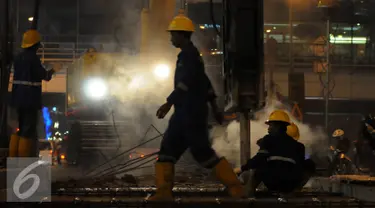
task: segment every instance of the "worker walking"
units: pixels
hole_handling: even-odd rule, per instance
[[[246,191],[249,197],[254,197],[255,191],[258,185],[263,182],[268,189],[268,190],[277,192],[281,194],[291,192],[299,187],[304,179],[303,171],[305,158],[305,149],[304,145],[298,142],[287,134],[287,127],[291,124],[290,119],[287,113],[281,110],[276,110],[270,114],[269,118],[265,123],[269,125],[268,134],[259,141],[260,149],[256,155],[240,168],[236,168],[235,171],[238,174],[244,173],[248,174],[248,179],[246,182]]]
[[[174,176],[174,166],[184,152],[189,148],[194,158],[204,167],[213,170],[217,179],[223,183],[227,188],[230,195],[234,197],[244,197],[244,192],[243,187],[225,158],[219,158],[209,142],[208,125],[208,102],[210,103],[216,119],[221,124],[223,117],[218,111],[216,103],[216,97],[211,84],[205,73],[203,61],[198,50],[191,41],[191,36],[194,31],[194,26],[191,20],[184,15],[180,14],[173,19],[169,26],[168,30],[171,35],[171,41],[174,46],[182,50],[178,55],[174,80],[174,90],[169,96],[166,103],[161,106],[157,112],[158,118],[163,119],[173,105],[174,112],[170,119],[169,124],[162,141],[158,159],[155,165],[157,191],[155,195],[150,198],[150,200],[171,200]]]
[[[12,91],[12,96],[11,105],[17,109],[19,126],[18,134],[12,134],[9,146],[9,157],[33,157],[37,156],[37,127],[38,113],[42,106],[42,80],[48,81],[51,80],[53,74],[61,68],[57,64],[52,70],[48,71],[43,67],[36,53],[40,46],[41,36],[36,30],[31,29],[24,33],[21,47],[24,49],[21,53],[16,56],[14,62],[14,71]]]

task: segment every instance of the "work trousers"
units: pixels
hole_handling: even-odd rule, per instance
[[[202,118],[198,119],[193,119],[184,117],[184,114],[179,114],[179,112],[175,112],[170,119],[168,127],[166,131],[162,140],[159,155],[159,162],[169,162],[176,163],[180,158],[183,153],[189,148],[195,160],[201,165],[206,168],[213,168],[220,160],[216,153],[211,146],[209,139],[208,125],[206,119]]]
[[[21,137],[29,138],[33,139],[37,139],[37,131],[38,117],[39,109],[35,108],[18,108],[17,111],[18,115],[19,129],[18,135]]]

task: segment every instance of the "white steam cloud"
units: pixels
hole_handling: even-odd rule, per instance
[[[216,134],[213,142],[213,146],[217,153],[221,155],[226,157],[231,163],[237,166],[241,165],[240,162],[240,127],[239,122],[236,121],[229,124],[225,131],[221,136]],[[321,157],[327,154],[327,137],[322,129],[314,129],[311,127],[298,121],[292,117],[290,111],[286,109],[286,111],[290,116],[292,120],[299,128],[300,134],[301,136],[299,141],[305,145],[306,149],[306,154],[311,155],[316,155],[317,157]],[[253,157],[256,154],[259,148],[257,144],[256,145],[257,140],[263,137],[267,134],[267,125],[264,123],[267,119],[271,112],[281,107],[281,103],[277,102],[271,102],[275,105],[271,105],[260,111],[256,113],[256,120],[251,121],[251,153]]]

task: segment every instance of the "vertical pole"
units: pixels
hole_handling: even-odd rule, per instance
[[[274,38],[270,37],[272,38],[268,38],[266,43],[267,49],[267,56],[266,56],[268,72],[268,77],[267,96],[267,105],[272,105],[273,100],[274,96],[274,90],[273,73],[275,69],[276,65],[275,65],[277,53],[277,42]]]
[[[40,0],[35,0],[34,9],[33,21],[32,22],[31,29],[33,29],[37,30],[38,26],[39,18],[39,12]]]
[[[325,129],[328,134],[329,116],[329,105],[330,87],[330,46],[330,21],[328,16],[327,21],[327,26],[326,30],[327,34],[326,43],[326,60],[327,64],[326,71],[326,81],[325,79],[326,85],[325,104]]]
[[[75,52],[75,56],[79,56],[78,55],[79,42],[80,30],[80,0],[77,0],[76,5],[76,37]],[[77,57],[74,57],[74,58],[75,59]]]
[[[180,8],[181,10],[185,10],[186,2],[186,0],[180,0]]]
[[[294,67],[293,50],[293,0],[289,0],[289,39],[290,43],[289,48],[289,56],[290,70],[288,71],[292,72],[294,71]]]
[[[16,5],[16,25],[17,31],[16,29],[17,34],[20,32],[19,27],[20,11],[18,10],[20,10],[19,5],[19,0],[17,0]]]
[[[246,162],[250,159],[251,155],[251,142],[250,144],[251,136],[251,128],[250,124],[251,124],[249,116],[249,112],[245,111],[247,112],[242,112],[240,116],[240,139],[241,137],[240,146],[240,156],[241,164],[246,164]]]
[[[10,53],[9,42],[8,44],[9,38],[9,0],[1,1],[1,8],[3,9],[2,13],[1,30],[1,50],[3,53],[1,58],[0,85],[0,148],[6,149],[8,145],[8,120],[7,116],[8,112],[7,100],[8,100],[9,76],[10,72],[8,67],[10,63],[9,62],[12,55],[8,53]]]

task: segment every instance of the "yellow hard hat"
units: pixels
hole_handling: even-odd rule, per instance
[[[269,122],[275,121],[284,122],[290,124],[290,119],[288,115],[285,111],[281,110],[276,110],[272,112],[269,117],[267,121],[266,122],[267,125]]]
[[[344,130],[340,129],[337,129],[333,132],[332,137],[339,137],[344,135],[345,134]]]
[[[298,127],[293,123],[292,123],[288,126],[287,127],[287,134],[291,137],[298,141],[300,137],[300,135]]]
[[[168,28],[167,31],[181,31],[194,32],[195,30],[195,28],[193,22],[189,18],[182,14],[179,14],[173,19]]]
[[[34,30],[35,29],[31,29],[27,31],[23,34],[22,44],[21,47],[23,48],[27,48],[31,47],[41,41],[41,36],[38,31]]]

